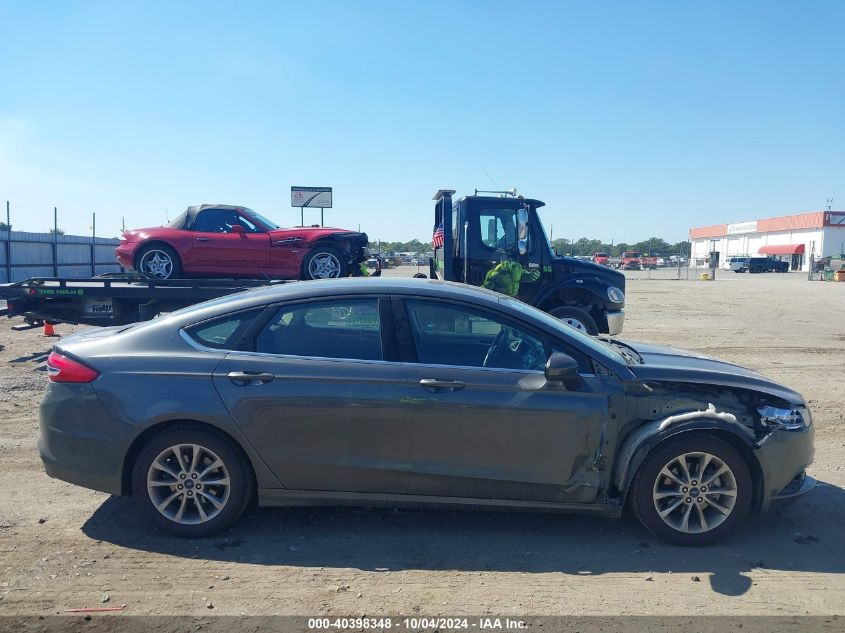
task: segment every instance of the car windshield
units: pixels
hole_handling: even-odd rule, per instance
[[[175,218],[175,219],[168,223],[168,228],[180,229],[184,228],[187,212],[188,211],[184,211]]]
[[[244,209],[244,214],[253,218],[257,220],[267,228],[272,229],[276,229],[280,227],[277,224],[268,219],[264,216],[250,209]]]
[[[506,306],[513,308],[526,315],[538,319],[564,336],[576,340],[589,348],[597,354],[610,362],[628,364],[626,356],[612,346],[596,338],[581,332],[565,324],[561,321],[547,313],[515,299],[503,298],[499,302]]]

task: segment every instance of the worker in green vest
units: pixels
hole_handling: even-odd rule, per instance
[[[489,271],[486,275],[482,284],[482,287],[513,297],[518,295],[520,283],[535,281],[540,278],[541,274],[540,269],[526,269],[517,261],[508,259],[504,259]]]

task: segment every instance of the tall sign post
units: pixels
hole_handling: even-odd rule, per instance
[[[291,186],[291,206],[301,208],[301,225],[304,226],[304,208],[320,208],[321,212],[321,226],[324,226],[324,217],[323,213],[325,208],[332,208],[332,187],[313,187]]]

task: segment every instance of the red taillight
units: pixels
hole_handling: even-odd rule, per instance
[[[47,365],[48,377],[52,382],[71,383],[87,383],[91,382],[99,376],[98,372],[86,366],[79,362],[65,356],[54,351],[49,356],[47,360]]]

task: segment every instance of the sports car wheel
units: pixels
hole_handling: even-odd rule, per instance
[[[303,279],[309,280],[337,278],[347,276],[348,272],[346,263],[336,250],[328,247],[318,247],[313,250],[305,259],[303,263]]]
[[[178,256],[170,247],[162,245],[152,245],[142,250],[137,259],[136,270],[147,277],[155,279],[169,279],[178,278],[181,273],[181,263]]]

